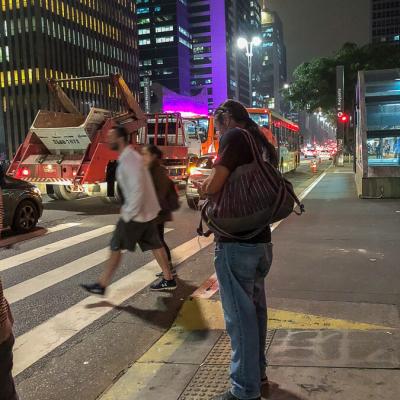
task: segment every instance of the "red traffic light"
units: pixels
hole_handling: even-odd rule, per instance
[[[348,122],[349,118],[350,117],[346,114],[342,112],[338,112],[337,117],[338,115],[338,118],[341,123],[345,123]]]

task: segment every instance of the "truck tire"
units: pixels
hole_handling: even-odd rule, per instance
[[[114,188],[111,192],[112,195],[110,196],[101,197],[102,201],[105,203],[118,204],[122,204],[122,201],[121,190],[116,182],[114,182]]]
[[[23,200],[17,207],[13,219],[12,230],[18,233],[24,233],[28,232],[34,228],[35,228],[39,218],[39,213],[35,205],[32,201],[28,200]]]
[[[71,187],[69,186],[55,185],[53,186],[54,190],[54,193],[55,197],[59,200],[63,200],[68,201],[77,199],[80,195],[80,193],[74,192],[71,191]]]
[[[58,199],[54,191],[54,185],[46,185],[46,193],[48,196],[49,197],[54,200],[58,200]]]

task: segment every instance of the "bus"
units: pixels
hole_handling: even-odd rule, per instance
[[[284,173],[295,170],[300,163],[300,141],[299,126],[291,121],[283,117],[277,113],[271,110],[262,108],[247,108],[251,118],[255,122],[259,125],[261,130],[265,136],[276,148],[279,156],[279,170]],[[207,134],[201,141],[201,155],[218,152],[219,136],[215,129],[213,116],[209,116],[207,123]],[[206,121],[202,120],[203,128],[206,126]]]
[[[280,115],[272,110],[260,108],[247,108],[250,116],[260,127],[262,131],[267,138],[276,148],[279,156],[279,168],[281,172],[286,173],[290,171],[294,171],[300,164],[300,130],[298,125]]]

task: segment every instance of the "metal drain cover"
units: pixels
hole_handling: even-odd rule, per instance
[[[220,337],[220,338],[194,376],[185,390],[179,398],[179,400],[207,400],[230,389],[229,376],[229,368],[231,352],[230,339],[226,332]],[[267,334],[266,347],[266,351],[268,351],[274,337],[275,331],[268,331]]]

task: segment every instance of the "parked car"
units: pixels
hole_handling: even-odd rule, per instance
[[[188,206],[192,209],[197,209],[200,199],[200,197],[197,186],[209,176],[211,172],[216,155],[214,154],[209,154],[199,158],[194,166],[189,170],[189,176],[186,187],[186,197]]]
[[[43,212],[43,207],[41,194],[38,188],[32,184],[24,181],[7,176],[2,168],[0,166],[0,184],[2,192],[4,217],[3,218],[3,229],[10,228],[14,231],[20,233],[24,233],[29,231],[36,227],[37,223]]]

